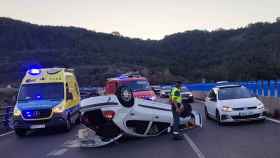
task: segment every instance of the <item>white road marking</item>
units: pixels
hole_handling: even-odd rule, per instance
[[[205,158],[204,154],[203,154],[197,146],[192,140],[185,132],[183,135],[186,140],[190,145],[198,157],[199,158]]]
[[[68,149],[64,148],[56,150],[55,150],[51,152],[48,154],[47,153],[48,158],[50,156],[60,156],[64,154],[64,153],[68,151]]]
[[[12,134],[13,133],[15,132],[13,131],[11,131],[0,135],[0,137]]]
[[[76,148],[80,147],[80,143],[78,139],[73,139],[75,140],[70,140],[65,142],[63,145],[64,147],[71,148]]]
[[[266,118],[265,116],[266,120],[272,121],[272,122],[280,124],[280,121],[278,120],[267,117]]]

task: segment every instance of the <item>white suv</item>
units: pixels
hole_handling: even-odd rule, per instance
[[[205,100],[205,113],[208,118],[212,118],[216,119],[218,123],[229,122],[235,122],[255,120],[264,120],[265,118],[263,114],[264,112],[264,107],[263,103],[250,92],[246,87],[239,85],[221,85],[223,86],[218,86],[214,88],[210,91],[209,96]]]

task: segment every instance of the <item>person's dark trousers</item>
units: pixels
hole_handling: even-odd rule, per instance
[[[172,105],[172,109],[173,119],[173,133],[176,132],[179,134],[180,134],[179,125],[179,120],[180,122],[179,118],[179,114],[176,112],[176,108]]]

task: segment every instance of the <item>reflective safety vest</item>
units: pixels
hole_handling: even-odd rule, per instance
[[[180,92],[182,91],[176,87],[174,87],[171,91],[170,97],[170,101],[173,102],[175,101],[177,103],[182,103],[182,97]]]

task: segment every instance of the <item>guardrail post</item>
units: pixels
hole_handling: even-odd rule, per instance
[[[279,79],[277,82],[277,96],[280,97],[280,83],[279,85],[280,81]]]
[[[4,119],[3,123],[4,121],[4,127],[9,128],[10,128],[10,125],[11,121],[10,123],[11,117],[12,108],[13,107],[10,106],[6,107]]]
[[[257,91],[259,96],[263,95],[262,94],[262,83],[259,79],[257,82]]]
[[[264,96],[268,96],[268,81],[266,80],[264,81],[263,82],[263,94]]]
[[[275,94],[275,81],[274,80],[270,80],[270,87],[269,92],[270,90],[270,96],[273,96],[274,98]]]
[[[9,119],[8,112],[9,114],[9,110],[6,106],[4,117],[3,124],[4,122],[4,127],[8,127],[8,121],[7,120]]]

